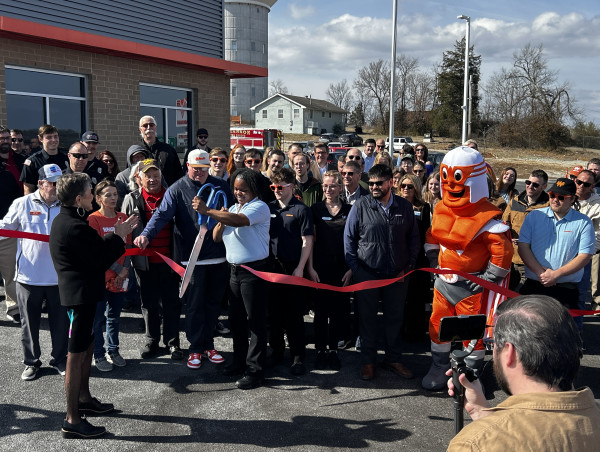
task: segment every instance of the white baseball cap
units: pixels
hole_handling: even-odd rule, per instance
[[[62,176],[62,172],[59,166],[55,164],[47,164],[40,168],[38,172],[39,180],[45,180],[51,182],[55,182]]]
[[[187,162],[189,166],[196,167],[210,167],[209,158],[209,153],[203,150],[195,149],[188,154]]]

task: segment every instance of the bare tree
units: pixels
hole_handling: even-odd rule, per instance
[[[269,83],[269,96],[272,96],[276,94],[288,94],[289,92],[283,81],[281,79],[277,79],[272,81]]]
[[[389,107],[390,81],[390,75],[389,64],[381,58],[359,69],[357,78],[354,82],[355,89],[363,95],[368,94],[374,101],[379,123],[383,131],[387,129],[388,120],[387,115]]]
[[[411,79],[414,77],[414,73],[418,68],[418,59],[409,57],[403,54],[400,54],[396,61],[396,86],[394,103],[399,113],[397,117],[397,126],[403,131],[406,127],[406,117],[408,109],[408,87],[411,83]]]
[[[346,79],[345,79],[337,83],[331,83],[326,91],[326,95],[328,100],[335,105],[347,111],[349,111],[352,105],[353,97],[351,87],[348,83]]]
[[[410,126],[421,134],[431,129],[431,119],[428,114],[434,107],[436,91],[435,89],[436,79],[435,75],[431,75],[422,71],[413,71],[407,82],[407,104],[412,106],[412,112],[410,116]]]

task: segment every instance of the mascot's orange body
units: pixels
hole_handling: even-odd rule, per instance
[[[513,250],[507,227],[499,219],[502,212],[487,200],[488,195],[486,166],[481,155],[472,148],[460,147],[448,152],[441,165],[441,179],[442,201],[436,205],[430,230],[427,232],[425,249],[432,265],[436,264],[442,269],[459,270],[477,275],[489,281],[500,283],[506,279],[509,273]],[[422,384],[428,389],[438,389],[448,379],[444,374],[449,366],[450,343],[442,344],[439,340],[439,329],[440,319],[447,316],[476,314],[480,312],[483,288],[457,275],[447,275],[437,278],[434,287],[433,309],[429,329],[434,364]],[[483,346],[480,341],[472,358],[483,361]]]

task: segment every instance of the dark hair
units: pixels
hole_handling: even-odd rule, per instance
[[[318,148],[323,148],[328,152],[329,152],[328,145],[326,143],[320,142],[318,142],[314,144],[314,150],[316,150]]]
[[[513,345],[526,375],[547,384],[551,388],[557,388],[563,391],[572,390],[573,381],[578,371],[582,354],[582,341],[576,325],[568,310],[555,299],[544,295],[524,295],[505,301],[498,307],[496,322],[494,329],[494,347],[500,352],[507,342]]]
[[[266,190],[264,178],[259,172],[252,170],[248,168],[240,168],[235,171],[230,179],[230,183],[232,194],[234,191],[234,184],[236,179],[242,180],[247,184],[254,195],[258,197],[262,200],[262,193]]]
[[[105,151],[100,152],[98,158],[100,161],[105,156],[107,156],[111,158],[114,162],[114,166],[112,171],[109,170],[110,174],[113,178],[117,176],[117,175],[120,171],[118,164],[118,162],[116,158],[112,152],[108,150],[103,150]]]
[[[263,155],[261,151],[255,148],[251,148],[247,150],[246,151],[244,155],[244,159],[251,158],[252,158],[258,155],[262,161],[262,159]]]
[[[380,164],[375,164],[368,172],[369,179],[374,178],[382,178],[388,180],[393,177],[392,169],[388,165]]]
[[[510,195],[515,188],[517,179],[517,172],[515,168],[511,167],[507,167],[503,169],[502,170],[496,183],[495,189],[499,192],[504,190],[502,190],[503,182],[503,178],[507,171],[513,171],[515,175],[514,181],[507,187],[505,191]],[[540,177],[538,176],[533,176],[536,177]]]
[[[19,135],[17,134],[23,135],[23,134],[22,130],[18,129],[11,129],[10,132]]]
[[[58,179],[56,191],[58,199],[63,206],[74,206],[76,197],[85,193],[89,186],[91,189],[92,183],[91,178],[85,173],[71,173],[63,175]]]
[[[428,158],[428,149],[426,145],[422,143],[417,143],[414,147],[415,155],[415,159],[417,159],[416,154],[416,150],[418,146],[422,147],[424,152],[424,156],[423,161],[426,162],[427,162]]]
[[[285,167],[278,171],[274,172],[271,178],[271,183],[278,183],[282,182],[287,183],[295,183],[295,172],[289,168]]]
[[[371,138],[369,138],[364,141],[365,146],[367,144],[371,144],[376,145],[376,143],[375,139]]]
[[[38,131],[38,135],[39,137],[43,137],[43,135],[48,134],[59,133],[58,129],[57,128],[53,126],[48,124],[41,125]]]
[[[533,170],[530,175],[533,177],[540,178],[544,180],[544,183],[547,183],[548,179],[548,176],[546,172],[540,169],[536,169],[538,170]]]
[[[413,155],[414,155],[414,150],[413,146],[410,145],[406,143],[406,144],[403,145],[402,148],[403,153],[409,153]]]
[[[310,158],[306,153],[302,152],[301,154],[297,154],[295,155],[290,163],[290,166],[293,166],[293,161],[296,157],[301,156],[304,158],[306,165],[310,165]]]
[[[361,172],[362,170],[361,165],[357,162],[354,160],[347,160],[343,165],[351,168],[354,169],[355,172]]]
[[[99,182],[96,186],[94,190],[94,194],[95,196],[99,196],[103,190],[107,188],[108,187],[113,187],[117,188],[115,182],[109,179],[103,179],[103,180]]]

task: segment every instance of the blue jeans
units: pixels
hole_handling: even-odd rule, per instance
[[[591,284],[591,268],[592,264],[591,261],[584,267],[584,272],[583,276],[581,280],[577,285],[579,295],[578,300],[578,309],[583,310],[587,309],[587,303],[592,301],[589,292]],[[580,332],[584,331],[583,330],[583,316],[576,316],[574,320]]]
[[[106,291],[104,299],[97,303],[96,311],[93,328],[94,332],[94,357],[101,357],[105,355],[103,328],[106,324],[106,338],[108,354],[118,352],[119,346],[119,340],[118,336],[119,332],[120,314],[124,304],[125,297],[125,293],[117,293]]]

